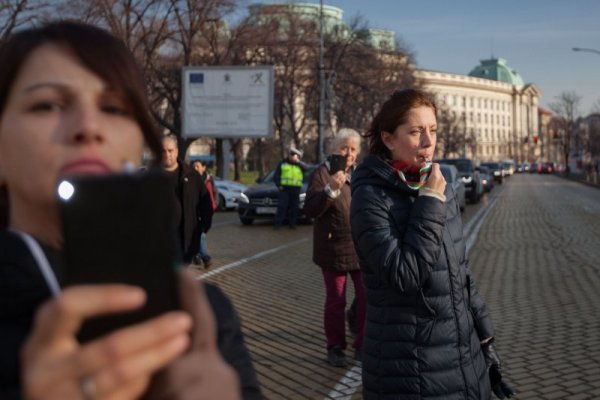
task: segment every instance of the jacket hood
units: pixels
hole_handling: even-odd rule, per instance
[[[410,195],[417,196],[419,191],[409,188],[407,184],[400,179],[395,169],[384,160],[377,156],[373,155],[368,155],[363,160],[356,168],[352,175],[352,191],[364,184],[375,184],[379,186],[394,188],[397,190],[401,190]]]

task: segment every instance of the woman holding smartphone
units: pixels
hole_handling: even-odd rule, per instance
[[[353,281],[355,293],[356,336],[353,344],[356,359],[360,361],[363,341],[364,307],[364,292],[360,268],[350,232],[350,205],[351,201],[350,186],[351,178],[361,146],[361,137],[354,129],[341,129],[333,139],[330,145],[330,157],[313,172],[307,191],[304,209],[306,214],[314,218],[313,260],[321,269],[325,285],[326,295],[323,318],[325,330],[328,364],[341,368],[348,364],[345,352],[346,346],[345,314],[346,300],[346,284],[349,276]]]
[[[252,380],[254,373],[243,343],[234,311],[222,294],[212,294],[218,300],[209,302],[192,277],[184,276],[180,283],[182,311],[171,312],[116,331],[84,344],[77,342],[76,335],[84,320],[96,316],[136,309],[145,302],[145,294],[140,288],[123,285],[97,285],[73,286],[52,297],[61,281],[61,250],[63,243],[56,193],[57,181],[73,176],[107,174],[138,166],[145,146],[150,149],[157,163],[161,157],[161,142],[148,111],[144,82],[131,54],[121,42],[102,29],[71,22],[58,22],[14,34],[0,49],[0,184],[8,194],[9,229],[0,232],[0,399],[86,399],[107,398],[111,399],[156,398],[241,399],[240,381],[245,379],[222,359],[217,344],[223,340],[238,352],[234,357],[245,360]],[[218,337],[213,309],[218,319],[229,318],[232,324],[227,338]]]
[[[398,398],[489,399],[493,390],[499,398],[510,397],[515,393],[502,378],[501,364],[493,345],[495,333],[485,305],[477,290],[466,258],[460,210],[451,187],[446,185],[438,164],[431,162],[435,152],[437,124],[435,103],[427,94],[419,90],[409,89],[396,92],[384,103],[373,121],[369,133],[369,154],[353,174],[351,217],[352,234],[359,258],[366,290],[367,305],[362,373],[364,399]]]

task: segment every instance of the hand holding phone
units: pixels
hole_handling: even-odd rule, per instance
[[[67,180],[73,189],[71,196],[62,196],[59,201],[61,210],[64,244],[64,286],[94,283],[121,283],[142,287],[146,292],[147,300],[143,307],[132,312],[108,315],[87,320],[83,325],[77,337],[84,342],[101,336],[118,328],[137,323],[166,312],[179,308],[175,276],[176,252],[176,240],[172,214],[172,195],[167,176],[158,172],[79,177]]]
[[[329,171],[330,175],[332,175],[339,171],[346,171],[347,157],[348,156],[335,154],[330,154],[327,158],[327,159],[329,166]]]

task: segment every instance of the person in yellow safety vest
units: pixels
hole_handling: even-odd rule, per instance
[[[279,190],[277,210],[274,222],[274,228],[277,229],[282,226],[283,222],[287,219],[290,229],[296,229],[296,221],[299,210],[299,198],[303,181],[306,165],[299,160],[304,153],[301,151],[291,146],[288,157],[280,161],[275,171],[274,180]]]

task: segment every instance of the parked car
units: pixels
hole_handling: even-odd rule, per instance
[[[545,162],[538,165],[538,173],[543,174],[550,174],[554,173],[554,168],[555,170],[554,164],[551,162]]]
[[[480,166],[484,166],[490,169],[493,175],[494,179],[497,183],[502,184],[504,179],[504,175],[500,163],[494,162],[485,162],[480,164]]]
[[[511,176],[514,174],[515,170],[515,163],[513,160],[507,159],[501,162],[502,167],[505,172],[505,176]]]
[[[494,185],[494,177],[492,172],[488,167],[481,165],[480,166],[476,168],[480,173],[480,175],[484,189],[484,192],[489,192],[493,189]]]
[[[440,168],[441,172],[445,179],[448,184],[452,186],[457,197],[457,201],[459,205],[461,212],[465,210],[466,204],[466,194],[465,185],[461,178],[460,180],[459,174],[457,169],[454,165],[448,164],[440,164]]]
[[[533,163],[529,165],[531,166],[530,167],[529,172],[532,173],[538,173],[538,171],[539,165],[537,163]]]
[[[451,164],[457,168],[460,177],[465,185],[467,199],[473,203],[477,203],[483,194],[483,187],[479,172],[474,167],[472,159],[462,158],[455,159],[443,159],[437,160],[438,163]]]
[[[251,225],[256,220],[273,220],[275,216],[277,208],[279,191],[274,181],[274,176],[275,170],[271,170],[266,176],[255,185],[248,187],[245,191],[241,193],[238,203],[238,212],[241,223],[245,225]],[[307,189],[309,180],[317,165],[309,165],[308,170],[304,173],[303,185],[301,189],[298,216],[299,221],[310,222],[310,218],[304,214],[303,209]]]
[[[214,184],[217,190],[217,210],[223,211],[221,210],[233,209],[238,206],[238,200],[242,192],[246,190],[248,186],[237,182],[228,180],[224,180],[218,177],[214,176]]]

